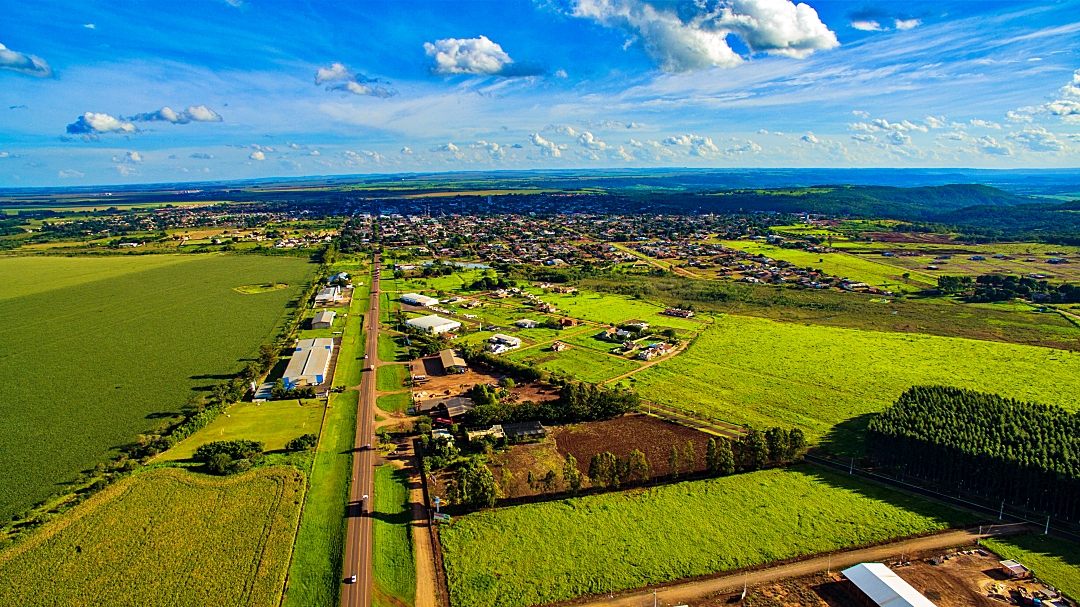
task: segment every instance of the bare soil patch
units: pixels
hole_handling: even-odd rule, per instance
[[[632,450],[639,449],[644,453],[649,464],[650,476],[670,474],[668,459],[673,445],[678,448],[681,457],[689,440],[694,444],[695,471],[705,471],[705,455],[708,442],[712,436],[700,431],[643,414],[628,414],[615,419],[598,422],[590,422],[561,427],[553,432],[559,454],[563,458],[570,452],[577,459],[579,469],[587,474],[590,460],[597,453],[610,452],[621,459],[627,457]]]

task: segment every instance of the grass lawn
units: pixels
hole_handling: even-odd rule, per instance
[[[477,512],[462,517],[440,531],[453,606],[517,607],[559,601],[583,595],[616,591],[880,541],[889,538],[937,530],[974,520],[973,516],[852,477],[809,466],[800,466],[709,480],[685,482],[661,487]]]
[[[403,411],[407,411],[413,404],[411,392],[404,392],[400,393],[383,395],[377,398],[377,407],[381,410],[386,412]]]
[[[750,317],[722,316],[681,354],[642,371],[621,384],[634,387],[643,398],[739,423],[765,427],[772,425],[802,428],[813,442],[828,437],[840,452],[858,448],[858,438],[872,413],[882,410],[913,384],[943,384],[998,393],[1008,397],[1051,404],[1077,411],[1075,396],[1080,389],[1080,353],[1023,345],[905,333],[868,331],[779,322]]]
[[[158,460],[165,461],[189,459],[200,445],[213,441],[243,439],[263,441],[267,451],[284,449],[289,440],[305,434],[319,434],[324,410],[324,402],[319,400],[300,401],[293,400],[270,401],[262,404],[245,402],[235,404],[215,420],[162,455]]]
[[[391,465],[383,465],[375,469],[374,510],[372,561],[374,584],[372,602],[375,607],[396,607],[413,605],[416,591],[416,571],[411,532],[411,514],[408,473]]]
[[[353,390],[334,395],[329,406],[325,425],[310,474],[309,489],[299,529],[284,602],[285,607],[337,607],[339,600],[342,563],[347,525],[345,511],[348,501],[359,392]]]
[[[244,360],[256,357],[260,344],[272,342],[291,310],[287,307],[310,279],[316,266],[296,257],[210,254],[48,258],[10,257],[0,259],[0,317],[20,320],[0,326],[0,342],[6,345],[0,361],[0,445],[0,519],[5,519],[57,491],[58,487],[107,457],[109,451],[167,422],[187,403],[241,368]],[[239,293],[234,287],[273,282],[291,285],[286,289],[250,294]]]
[[[377,367],[377,373],[376,382],[377,390],[385,392],[400,390],[404,388],[404,383],[408,376],[408,370],[407,365],[401,364],[396,364],[392,365],[386,365]]]
[[[638,362],[579,347],[574,347],[557,353],[549,350],[536,348],[511,352],[505,356],[512,360],[534,365],[545,371],[566,375],[582,381],[599,383],[635,370],[642,365]]]
[[[1071,598],[1080,597],[1080,546],[1074,543],[1052,537],[1040,535],[1024,535],[1015,537],[984,539],[985,546],[1005,559],[1014,559],[1029,567],[1039,579],[1058,588]]]
[[[605,324],[618,323],[656,313],[662,309],[655,305],[626,296],[599,293],[590,291],[582,291],[576,294],[542,294],[541,299],[545,302],[551,304],[561,311],[572,317]]]
[[[334,376],[333,386],[356,386],[360,384],[364,366],[363,356],[366,348],[366,334],[362,329],[365,314],[354,312],[349,315],[344,328]],[[367,305],[362,306],[355,299],[350,308],[354,310]]]
[[[302,472],[290,467],[272,465],[229,478],[204,476],[173,468],[151,469],[120,481],[33,533],[22,543],[0,554],[0,604],[28,607],[51,605],[277,605],[284,586],[305,487]]]
[[[400,362],[405,360],[406,352],[406,348],[403,344],[403,337],[399,336],[391,335],[381,332],[378,337],[378,355],[380,360],[384,362]]]

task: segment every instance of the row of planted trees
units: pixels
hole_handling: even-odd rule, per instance
[[[722,476],[788,464],[798,459],[806,449],[804,434],[798,429],[787,430],[776,427],[762,432],[752,429],[733,441],[723,437],[710,437],[704,456],[704,470],[700,469],[693,441],[672,445],[668,459],[668,473],[662,477],[651,474],[655,469],[641,449],[632,449],[626,457],[619,457],[610,452],[596,453],[590,460],[587,473],[582,472],[573,454],[567,453],[560,471],[548,470],[543,476],[528,471],[527,484],[533,494],[551,494],[560,492],[575,495],[587,489],[600,490],[616,490],[627,487],[673,482],[683,478],[698,478]],[[493,507],[500,498],[519,497],[520,481],[509,468],[504,466],[497,479],[481,457],[472,457],[459,462],[447,496],[452,504],[471,509]],[[446,455],[436,450],[433,455]]]
[[[998,395],[942,386],[915,386],[904,392],[895,403],[870,422],[867,437],[868,452],[877,465],[911,476],[1070,519],[1080,516],[1080,415],[1058,407],[1004,398]]]

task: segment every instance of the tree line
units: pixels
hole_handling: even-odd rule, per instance
[[[897,401],[870,422],[867,437],[868,450],[875,463],[912,476],[978,493],[992,498],[1070,518],[1080,515],[1080,416],[1057,407],[1005,398],[998,395],[944,386],[915,386],[903,393]]]
[[[640,405],[640,398],[632,392],[623,390],[611,390],[580,383],[567,382],[560,389],[558,398],[554,400],[514,404],[501,399],[486,386],[477,384],[469,393],[474,402],[475,408],[465,414],[464,423],[470,427],[485,427],[497,424],[532,421],[555,424],[562,424],[611,419],[637,409]]]

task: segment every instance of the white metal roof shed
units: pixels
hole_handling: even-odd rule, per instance
[[[937,607],[932,602],[912,587],[884,564],[880,563],[862,563],[842,571],[843,575],[879,606],[898,607]]]
[[[407,320],[406,324],[419,328],[428,332],[436,334],[455,330],[461,327],[461,323],[453,320],[444,318],[437,315],[430,315],[422,317]]]

